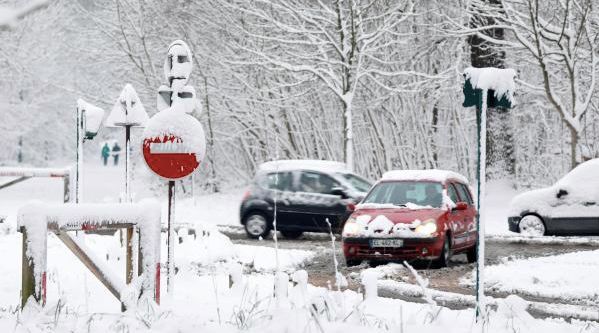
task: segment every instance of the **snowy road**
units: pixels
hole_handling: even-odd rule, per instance
[[[589,251],[599,249],[599,244],[595,243],[587,244],[528,244],[520,242],[511,242],[493,240],[486,242],[486,265],[497,265],[523,258],[540,258],[582,251]],[[297,240],[290,240],[279,236],[279,248],[288,249],[311,250],[317,254],[305,267],[309,274],[309,282],[314,285],[326,287],[334,284],[335,280],[331,240],[328,235],[311,233]],[[476,265],[466,263],[465,255],[458,255],[453,258],[450,267],[439,269],[431,269],[427,263],[417,262],[412,263],[417,270],[419,275],[429,280],[429,286],[436,290],[465,295],[474,295],[473,288],[463,283],[472,273]],[[347,277],[350,289],[359,290],[360,273],[371,266],[365,263],[359,266],[353,267],[345,266],[341,249],[341,243],[338,236],[335,244],[336,254],[339,265],[340,272]],[[274,240],[270,238],[258,241],[247,238],[241,230],[236,228],[220,228],[235,244],[259,245],[263,246],[274,247]],[[396,264],[377,266],[377,270],[393,272],[385,277],[393,281],[415,284],[415,280],[408,271]],[[558,299],[523,293],[514,292],[528,301],[547,303],[586,305],[593,301],[583,297],[579,299]],[[402,293],[392,289],[379,286],[379,292],[386,297],[395,298],[411,301],[420,299]],[[487,295],[499,298],[506,297],[508,293],[495,290],[488,290]],[[457,309],[466,307],[461,302],[447,303],[448,307]],[[536,268],[530,267],[531,271]]]

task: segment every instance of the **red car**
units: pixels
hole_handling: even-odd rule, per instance
[[[432,260],[436,267],[446,267],[453,254],[466,253],[468,262],[476,262],[476,211],[472,194],[465,177],[454,172],[439,170],[398,170],[385,173],[382,178],[369,192],[345,223],[342,234],[343,252],[348,266],[358,265],[364,260],[377,261]]]

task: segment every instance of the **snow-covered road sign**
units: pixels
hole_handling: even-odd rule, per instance
[[[105,122],[105,126],[110,127],[124,127],[128,126],[143,127],[148,120],[148,116],[143,105],[134,88],[130,84],[126,84],[115,103],[108,117]]]
[[[201,156],[198,156],[198,152],[194,151],[193,147],[185,143],[181,137],[176,135],[164,135],[159,137],[145,138],[143,144],[143,156],[149,168],[159,176],[170,180],[174,180],[186,177],[193,173],[199,165]]]

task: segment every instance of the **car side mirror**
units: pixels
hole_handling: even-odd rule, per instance
[[[559,189],[558,193],[556,195],[557,198],[560,199],[565,196],[568,195],[568,191],[567,191],[563,189]]]
[[[454,208],[453,209],[453,210],[458,211],[466,210],[468,208],[468,204],[465,202],[458,202]]]
[[[349,197],[348,196],[346,192],[343,188],[339,187],[334,187],[333,189],[332,187],[331,193],[332,195],[341,196],[341,198],[345,199]]]

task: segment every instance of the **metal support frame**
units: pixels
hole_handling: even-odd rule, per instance
[[[47,231],[55,234],[65,245],[108,290],[117,300],[121,301],[121,292],[122,286],[114,285],[102,270],[76,239],[72,238],[67,232],[72,231],[97,231],[123,229],[127,230],[125,281],[128,286],[133,280],[135,270],[138,277],[144,273],[154,281],[153,287],[145,282],[142,285],[142,293],[151,292],[155,301],[160,304],[160,265],[159,244],[156,245],[157,252],[153,255],[156,262],[144,263],[141,246],[134,246],[143,243],[135,241],[133,229],[137,226],[135,222],[113,221],[109,218],[99,218],[92,224],[85,223],[76,225],[59,224],[46,214],[42,223],[46,223]],[[22,225],[19,230],[23,234],[22,249],[22,273],[21,306],[24,307],[31,296],[44,307],[46,300],[46,274],[45,270],[46,252],[44,251],[42,260],[37,262],[27,255],[30,243],[28,229]],[[138,247],[138,262],[134,262],[135,247]],[[47,238],[44,238],[43,248],[47,250]],[[145,233],[144,229],[139,229],[139,238]],[[121,303],[121,310],[126,311],[125,304]],[[160,233],[160,229],[157,224],[155,232]],[[152,271],[144,272],[148,269],[156,269]],[[158,241],[161,237],[154,235]],[[36,265],[43,266],[36,269]],[[160,219],[156,219],[159,224]]]

